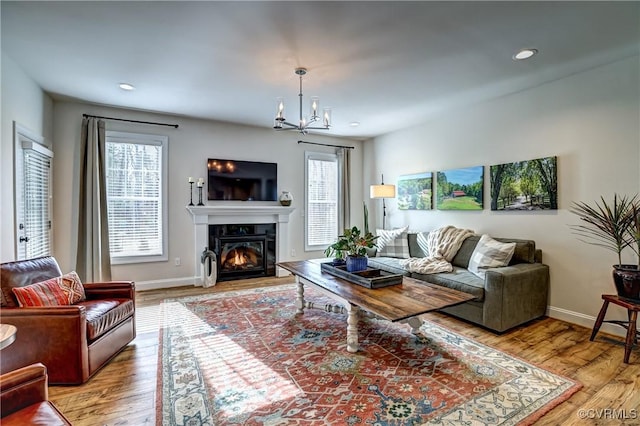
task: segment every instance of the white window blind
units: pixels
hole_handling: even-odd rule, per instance
[[[106,177],[110,251],[113,264],[166,260],[166,157],[165,150],[167,137],[116,132],[107,132],[106,155]]]
[[[305,156],[306,162],[306,182],[307,186],[306,201],[306,235],[305,250],[323,250],[337,239],[338,231],[338,164],[336,155],[328,154],[312,153],[306,152]]]
[[[23,216],[19,226],[21,233],[19,248],[19,258],[32,258],[51,255],[50,185],[51,175],[51,153],[46,149],[41,149],[39,145],[26,141],[23,145]]]

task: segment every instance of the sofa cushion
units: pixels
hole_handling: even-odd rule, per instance
[[[427,237],[429,233],[427,232],[413,232],[408,234],[408,241],[409,251],[410,257],[427,257],[428,255]]]
[[[59,277],[51,278],[47,280],[22,287],[14,287],[12,290],[20,307],[28,306],[33,307],[69,305],[74,304],[86,298],[83,286],[76,272],[74,271]]]
[[[467,268],[472,254],[480,238],[480,235],[472,235],[464,240],[460,248],[452,260],[452,265],[463,268]]]
[[[516,242],[506,243],[495,240],[488,235],[482,235],[471,256],[468,267],[469,271],[480,278],[484,279],[485,275],[487,269],[507,266],[512,258],[515,248]]]
[[[516,243],[515,251],[510,261],[509,265],[512,265],[522,263],[535,263],[536,261],[535,257],[536,253],[535,241],[531,240],[508,238],[502,238],[494,237],[495,240],[502,242],[512,242]],[[480,238],[480,234],[466,238],[461,247],[451,263],[455,266],[466,268],[468,267],[470,258]]]
[[[90,300],[78,303],[77,305],[84,306],[86,310],[87,332],[87,340],[93,341],[112,329],[116,325],[133,314],[134,310],[134,304],[132,300],[128,299],[104,299],[100,300]]]
[[[376,256],[381,257],[410,258],[407,234],[407,227],[403,227],[395,230],[385,230],[377,229],[376,233],[378,237],[376,244],[377,249]]]
[[[448,272],[433,274],[427,274],[411,273],[410,276],[414,278],[461,291],[472,295],[477,299],[473,299],[480,302],[484,300],[484,280],[476,276],[464,268],[458,267],[454,267],[452,272]]]
[[[522,263],[536,263],[536,250],[535,241],[531,240],[518,239],[506,238],[502,238],[494,237],[495,240],[503,242],[511,242],[516,243],[515,250],[510,262],[509,265],[512,265]]]
[[[394,274],[400,274],[408,276],[409,272],[403,268],[400,264],[401,259],[397,258],[385,257],[372,257],[368,259],[368,266],[372,268],[380,269]]]

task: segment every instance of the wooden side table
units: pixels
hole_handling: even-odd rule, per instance
[[[630,354],[634,344],[637,344],[640,334],[637,330],[637,317],[640,310],[640,303],[632,301],[628,299],[621,298],[616,295],[602,295],[603,303],[602,307],[599,313],[590,338],[590,342],[594,340],[598,331],[603,323],[611,323],[619,325],[627,329],[625,344],[624,363],[629,363]],[[628,313],[628,321],[612,320],[604,321],[609,302],[627,309]]]

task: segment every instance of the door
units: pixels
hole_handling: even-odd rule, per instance
[[[49,255],[51,254],[52,240],[51,217],[51,165],[53,154],[44,144],[44,138],[34,134],[16,123],[14,123],[15,159],[15,189],[15,231],[16,259],[20,260]]]

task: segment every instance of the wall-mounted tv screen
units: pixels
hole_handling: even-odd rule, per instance
[[[272,163],[218,159],[208,159],[208,200],[231,200],[254,201],[277,201],[277,163]]]

